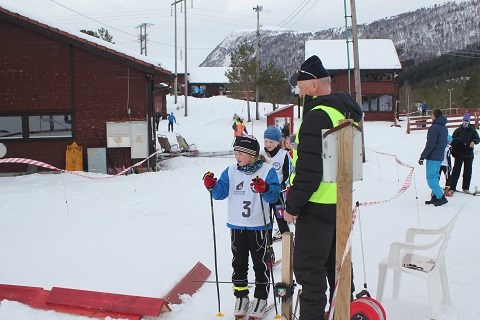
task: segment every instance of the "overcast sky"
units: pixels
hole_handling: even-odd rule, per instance
[[[248,0],[187,0],[187,20],[188,62],[189,66],[197,66],[226,37],[232,32],[238,30],[250,30],[256,28],[256,12],[252,9],[258,5],[263,7],[260,17],[260,26],[301,31],[314,31],[345,26],[344,1],[340,0],[260,0],[256,1]],[[0,4],[12,10],[18,9],[19,13],[51,21],[66,28],[78,30],[83,29],[96,30],[102,27],[108,29],[115,43],[140,53],[140,45],[138,41],[139,30],[137,26],[143,23],[152,23],[147,29],[148,38],[147,51],[148,56],[162,58],[174,58],[174,25],[173,0],[119,0],[0,0]],[[427,7],[447,2],[442,0],[356,0],[357,23],[367,23],[423,7]],[[184,58],[184,15],[183,0],[181,5],[177,4],[177,34],[178,44]],[[349,15],[350,11],[350,0],[345,0]]]

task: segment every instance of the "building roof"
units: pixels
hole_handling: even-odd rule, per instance
[[[275,110],[271,112],[265,114],[265,116],[270,116],[270,115],[278,113],[288,109],[291,108],[295,107],[295,105],[291,104],[290,105],[286,105]]]
[[[120,46],[75,30],[68,30],[68,28],[60,27],[42,18],[34,17],[30,15],[18,13],[16,9],[8,9],[2,4],[0,7],[0,18],[52,37],[71,43],[89,51],[97,53],[104,56],[113,57],[120,60],[129,65],[153,75],[166,79],[170,79],[174,77],[170,71],[161,67],[162,63],[159,59],[147,57],[131,51]]]
[[[398,70],[402,69],[400,61],[396,50],[393,41],[389,39],[358,39],[359,63],[361,70]],[[305,42],[305,59],[313,55],[317,55],[321,60],[324,66],[328,70],[348,70],[347,49],[346,40],[311,40]],[[353,43],[349,42],[349,48],[350,68],[354,69],[353,54]]]
[[[225,72],[231,69],[230,67],[198,67],[194,68],[189,68],[189,82],[193,84],[200,84],[217,83],[222,84],[229,83],[229,79],[225,76]]]

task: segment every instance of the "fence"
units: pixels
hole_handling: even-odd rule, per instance
[[[407,115],[407,126],[406,133],[410,134],[411,131],[422,130],[427,130],[432,123],[433,119],[429,116],[413,116]],[[462,124],[463,118],[463,114],[459,115],[446,115],[447,121],[446,128],[454,128],[458,127]],[[471,114],[471,121],[476,129],[480,128],[479,127],[479,116],[478,112],[474,112],[476,113]]]

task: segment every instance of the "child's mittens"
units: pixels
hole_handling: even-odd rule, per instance
[[[256,192],[261,193],[263,193],[267,191],[269,187],[268,183],[265,182],[262,178],[258,177],[257,177],[253,179],[252,178],[252,183],[250,184]]]
[[[211,189],[216,185],[217,179],[218,178],[214,178],[214,173],[210,172],[208,172],[204,174],[203,178],[204,184],[207,189]]]

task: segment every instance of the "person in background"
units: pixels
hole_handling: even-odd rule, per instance
[[[472,165],[474,158],[474,145],[480,142],[478,131],[470,124],[471,117],[467,112],[463,118],[462,125],[455,130],[452,135],[453,140],[452,143],[452,153],[455,159],[452,171],[448,184],[450,192],[455,192],[460,174],[463,164],[463,171],[462,190],[465,192],[469,192],[472,172]]]
[[[426,115],[427,114],[428,106],[426,102],[427,101],[424,101],[421,106],[421,109],[422,115]]]
[[[451,164],[451,148],[452,136],[448,134],[447,139],[447,146],[445,147],[444,156],[443,162],[441,164],[439,173],[440,177],[443,171],[445,178],[444,196],[450,196],[448,182],[451,172],[452,165]]]
[[[168,131],[171,132],[169,131],[173,132],[173,126],[174,128],[173,124],[176,123],[176,119],[173,112],[171,112],[168,116],[167,118],[168,122]]]
[[[282,135],[279,129],[274,126],[269,126],[264,132],[264,150],[259,154],[263,155],[268,163],[273,166],[276,171],[281,186],[281,190],[285,190],[290,168],[290,158],[287,151],[281,148]],[[281,235],[285,232],[290,232],[289,227],[286,221],[284,220],[283,215],[284,208],[282,195],[279,198],[274,204],[270,204],[270,211],[275,216],[279,230],[279,235],[274,235],[273,240],[275,241],[281,239]]]
[[[441,164],[443,162],[445,149],[447,145],[448,130],[446,126],[447,120],[440,109],[434,109],[432,113],[432,123],[427,132],[427,142],[418,162],[422,166],[426,158],[426,177],[428,185],[432,191],[430,200],[425,201],[425,204],[433,204],[436,206],[440,206],[449,202],[444,195],[444,190],[441,188],[439,183],[440,177],[439,173]]]
[[[155,109],[155,117],[156,129],[158,132],[159,124],[159,123],[162,117],[161,111],[159,106],[156,106]]]
[[[281,131],[283,139],[284,138],[289,137],[290,135],[290,125],[288,121],[289,120],[286,120],[284,125]]]
[[[284,217],[288,223],[296,219],[295,241],[293,267],[297,281],[302,287],[302,292],[300,296],[300,320],[320,320],[324,318],[327,301],[326,293],[327,287],[327,261],[330,253],[335,246],[336,211],[337,207],[337,188],[336,183],[323,182],[323,141],[322,130],[337,127],[341,120],[348,118],[358,123],[362,118],[362,109],[348,94],[341,92],[331,93],[331,78],[318,56],[313,55],[302,64],[297,76],[297,84],[300,90],[300,95],[310,97],[303,107],[303,121],[297,130],[292,162],[294,170],[290,176],[290,188],[287,199]]]
[[[269,231],[272,227],[270,216],[263,210],[264,206],[278,201],[280,186],[275,168],[266,163],[264,158],[259,156],[260,147],[258,141],[252,136],[243,136],[237,138],[234,145],[236,163],[231,165],[223,171],[218,181],[211,172],[207,172],[203,178],[205,187],[211,192],[211,196],[216,200],[222,200],[228,198],[228,211],[227,226],[230,228],[233,272],[232,276],[233,290],[236,299],[234,316],[255,319],[260,319],[264,314],[267,307],[267,300],[269,293],[270,276],[267,264],[270,257],[269,250]],[[255,286],[253,304],[248,315],[246,315],[249,304],[249,287],[248,282],[249,254],[252,260],[255,277]]]
[[[232,126],[232,128],[234,131],[234,142],[235,144],[235,139],[244,135],[248,135],[248,132],[244,123],[244,119],[236,114],[234,114],[234,122]]]

